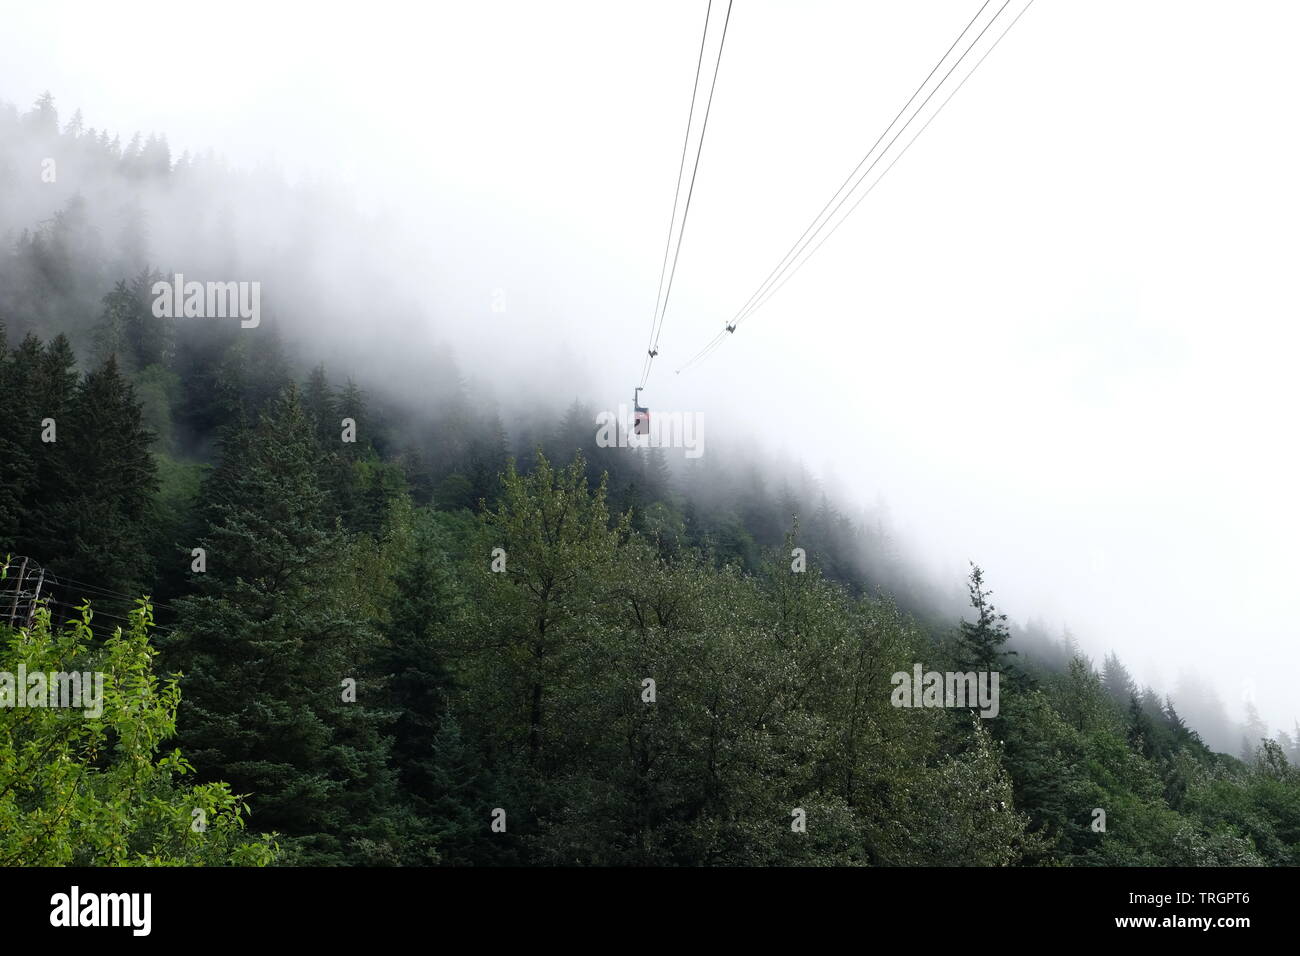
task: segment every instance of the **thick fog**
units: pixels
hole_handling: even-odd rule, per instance
[[[1270,728],[1293,730],[1300,535],[1294,264],[1300,251],[1300,146],[1292,100],[1300,68],[1289,48],[1300,10],[1281,2],[1222,7],[1208,2],[1037,2],[851,217],[780,292],[703,363],[675,374],[732,317],[795,240],[979,7],[978,1],[744,2],[733,9],[659,354],[643,398],[653,409],[702,412],[708,455],[742,450],[804,463],[851,506],[880,509],[940,586],[957,592],[969,559],[981,564],[1011,619],[1072,632],[1095,661],[1115,650],[1140,681],[1181,698],[1211,684],[1235,721],[1253,699]],[[256,3],[95,5],[53,1],[9,5],[0,42],[0,98],[25,110],[48,88],[65,124],[79,107],[87,127],[167,136],[172,155],[214,153],[248,176],[240,192],[203,203],[203,177],[145,203],[152,263],[165,272],[222,268],[264,283],[268,329],[290,301],[299,320],[284,333],[345,373],[377,378],[412,402],[437,400],[445,376],[462,375],[510,417],[583,399],[605,409],[630,402],[644,358],[707,3],[368,4],[361,8]],[[34,171],[32,188],[0,198],[0,233],[49,216],[77,190],[91,201],[104,243],[113,244],[121,211],[95,201],[97,185],[68,175],[43,190]],[[436,345],[452,349],[457,370],[423,359]],[[725,5],[719,1],[704,70],[707,79]]]

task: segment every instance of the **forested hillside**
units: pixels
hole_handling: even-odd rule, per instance
[[[447,350],[407,355],[379,314],[360,315],[347,333],[313,334],[324,311],[363,307],[311,292],[311,278],[288,277],[259,324],[155,316],[152,285],[183,269],[272,280],[290,271],[272,236],[244,243],[235,198],[295,190],[200,159],[172,157],[163,138],[120,140],[59,116],[48,96],[27,112],[0,105],[0,542],[8,607],[0,607],[0,671],[103,670],[110,679],[102,723],[72,712],[0,706],[0,855],[7,864],[153,863],[369,865],[760,865],[1294,865],[1300,862],[1300,734],[1271,733],[1255,716],[1241,732],[1201,697],[1190,706],[1134,682],[1117,653],[1094,663],[1065,635],[1008,625],[980,568],[971,567],[964,608],[917,571],[881,516],[846,508],[801,469],[770,468],[722,449],[693,461],[661,449],[598,447],[595,398],[555,397],[554,408],[503,410],[464,379]],[[897,707],[891,675],[924,671],[1001,673],[999,713],[984,719],[969,707]],[[24,558],[45,571],[42,607],[25,607],[15,581]],[[57,211],[41,212],[42,161],[57,158]],[[1195,727],[1235,739],[1230,754],[1210,750]],[[207,218],[167,216],[171,202]]]

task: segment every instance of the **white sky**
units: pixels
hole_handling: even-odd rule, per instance
[[[647,400],[655,408],[704,410],[711,436],[739,432],[836,474],[864,504],[883,496],[902,532],[955,581],[970,557],[985,566],[1004,611],[1070,625],[1093,654],[1116,648],[1139,676],[1168,690],[1187,663],[1215,680],[1235,716],[1250,685],[1269,724],[1290,729],[1296,706],[1300,508],[1298,504],[1295,262],[1300,248],[1300,137],[1294,120],[1300,4],[1259,0],[1039,0],[892,172],[799,275],[701,367],[676,377],[671,370],[719,330],[805,227],[978,7],[978,0],[739,0],[735,3],[679,269]],[[627,402],[644,353],[706,3],[90,3],[1,1],[0,96],[25,107],[49,87],[66,119],[80,105],[90,127],[167,132],[174,151],[215,149],[240,166],[274,161],[295,175],[327,176],[408,223],[399,238],[437,329],[472,369],[501,381],[554,382],[596,401]],[[586,381],[557,373],[559,358],[579,364]],[[506,295],[505,315],[490,312],[493,289]]]

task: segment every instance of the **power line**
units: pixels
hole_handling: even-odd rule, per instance
[[[663,308],[660,315],[659,328],[654,340],[657,346],[668,305],[687,220],[696,177],[700,161],[709,118],[713,96],[720,67],[720,62],[725,45],[725,41],[732,4],[729,0],[721,39],[716,60],[699,141],[686,201],[683,212],[682,225],[678,232],[678,241],[673,257],[673,265],[664,295]]]
[[[0,590],[0,604],[8,601],[12,609],[17,607],[19,598],[31,599],[25,607],[25,618],[29,620],[36,604],[45,604],[63,608],[76,612],[75,619],[80,620],[81,606],[70,601],[58,600],[54,595],[66,593],[79,594],[84,602],[90,601],[93,616],[120,622],[129,626],[133,624],[133,619],[101,610],[104,603],[111,607],[118,604],[136,605],[136,598],[94,584],[56,575],[27,558],[18,557],[22,563],[13,587]],[[158,630],[169,633],[174,629],[155,623],[151,626]],[[151,608],[176,609],[149,600]],[[24,580],[35,583],[31,590],[23,589]],[[100,627],[112,627],[105,624]]]
[[[662,309],[656,302],[657,321],[652,321],[651,340],[639,387],[645,387],[658,350],[658,345],[669,302],[699,165],[721,62],[733,0],[729,0],[703,119],[697,150],[672,260],[672,267],[669,271],[667,285],[663,287]],[[699,81],[699,67],[697,63],[696,86],[692,95],[691,116],[693,116],[695,97]],[[688,117],[688,127],[683,149],[683,162],[690,133],[690,117]],[[680,194],[682,167],[679,171],[677,194]],[[705,37],[707,37],[709,19],[706,11]],[[672,226],[671,220],[667,244],[671,244]],[[705,41],[702,37],[701,50],[701,63]],[[674,197],[674,219],[678,195]],[[667,261],[667,246],[665,252],[665,265]],[[664,275],[661,267],[661,284]],[[710,13],[712,0],[709,5]]]
[[[980,40],[1009,4],[1010,0],[1004,0],[1003,4],[962,53],[907,120],[898,130],[878,156],[856,180],[850,188],[833,208],[830,214],[803,243],[795,254],[797,256],[825,226],[848,199],[853,192],[866,178],[907,128],[916,119],[947,80]],[[742,309],[743,315],[738,315],[733,321],[737,326],[754,313],[754,307],[747,310]],[[966,33],[970,25],[969,23],[961,35]],[[948,55],[946,52],[944,58],[940,60],[940,65]],[[782,272],[790,267],[788,262]]]
[[[133,626],[133,620],[109,613],[96,608],[91,605],[92,622],[104,618]],[[81,612],[81,606],[72,603],[53,599],[48,599],[49,604],[65,608],[77,612]],[[171,632],[173,628],[151,622],[151,629]],[[80,616],[69,619],[80,621]]]
[[[701,362],[717,348],[729,333],[729,329],[725,329],[719,333],[697,353],[684,364],[681,368],[676,370],[677,374]]]
[[[990,46],[971,69],[935,110],[923,125],[876,179],[861,195],[838,222],[823,236],[806,256],[790,271],[756,304],[749,314],[753,314],[775,295],[816,253],[849,217],[905,154],[971,77],[1027,11],[1035,0],[1030,0]]]
[[[50,574],[53,586],[62,586],[71,591],[87,590],[134,605],[138,598],[97,585],[79,581],[57,574]],[[149,602],[152,607],[176,611],[174,607],[151,600]]]
[[[783,257],[732,318],[730,325],[736,325],[748,308],[789,261],[797,255],[800,245],[817,226],[836,199],[849,185],[889,132],[920,94],[934,75],[982,14],[992,0],[985,0],[981,6],[918,86],[896,115],[884,129],[877,139]]]
[[[845,215],[791,271],[791,267],[801,254],[834,217],[838,211],[930,101],[1003,13],[1011,0],[1005,0],[999,8],[876,158],[845,193],[843,184],[783,259],[764,281],[727,326],[677,371],[682,371],[702,361],[716,349],[731,331],[765,304],[785,283],[825,242],[906,152],[1022,16],[1033,0],[1023,8],[963,79],[870,187],[858,199]],[[987,0],[909,99],[908,104],[912,102],[989,4]],[[906,109],[906,104],[845,182],[849,182]],[[823,215],[842,191],[843,196],[823,220]],[[763,291],[775,279],[777,284]]]
[[[662,301],[664,279],[667,272],[667,262],[676,218],[677,208],[685,165],[695,105],[711,13],[712,0],[709,0],[701,42],[692,94],[687,126],[685,132],[668,232],[666,238],[655,306],[653,312],[646,359],[643,365],[641,381],[647,376],[656,337],[657,319]]]

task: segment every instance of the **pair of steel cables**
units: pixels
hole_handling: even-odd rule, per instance
[[[678,373],[705,361],[734,331],[767,303],[811,258],[899,161],[1033,4],[1030,0],[1007,22],[1005,15],[1013,0],[1004,0],[990,17],[983,16],[996,0],[985,0],[858,163],[793,244],[720,331],[677,369]],[[701,69],[712,15],[710,0],[698,61],[678,179],[651,328],[650,339],[637,391],[646,386],[659,346],[698,167],[731,12],[729,1],[709,92],[680,224],[677,214],[700,82]],[[864,190],[859,189],[945,86],[951,88],[946,97]],[[955,85],[948,82],[992,29],[999,22],[1007,23],[995,39]],[[847,202],[856,195],[854,203],[836,219]],[[931,82],[947,64],[947,68],[937,82]]]

